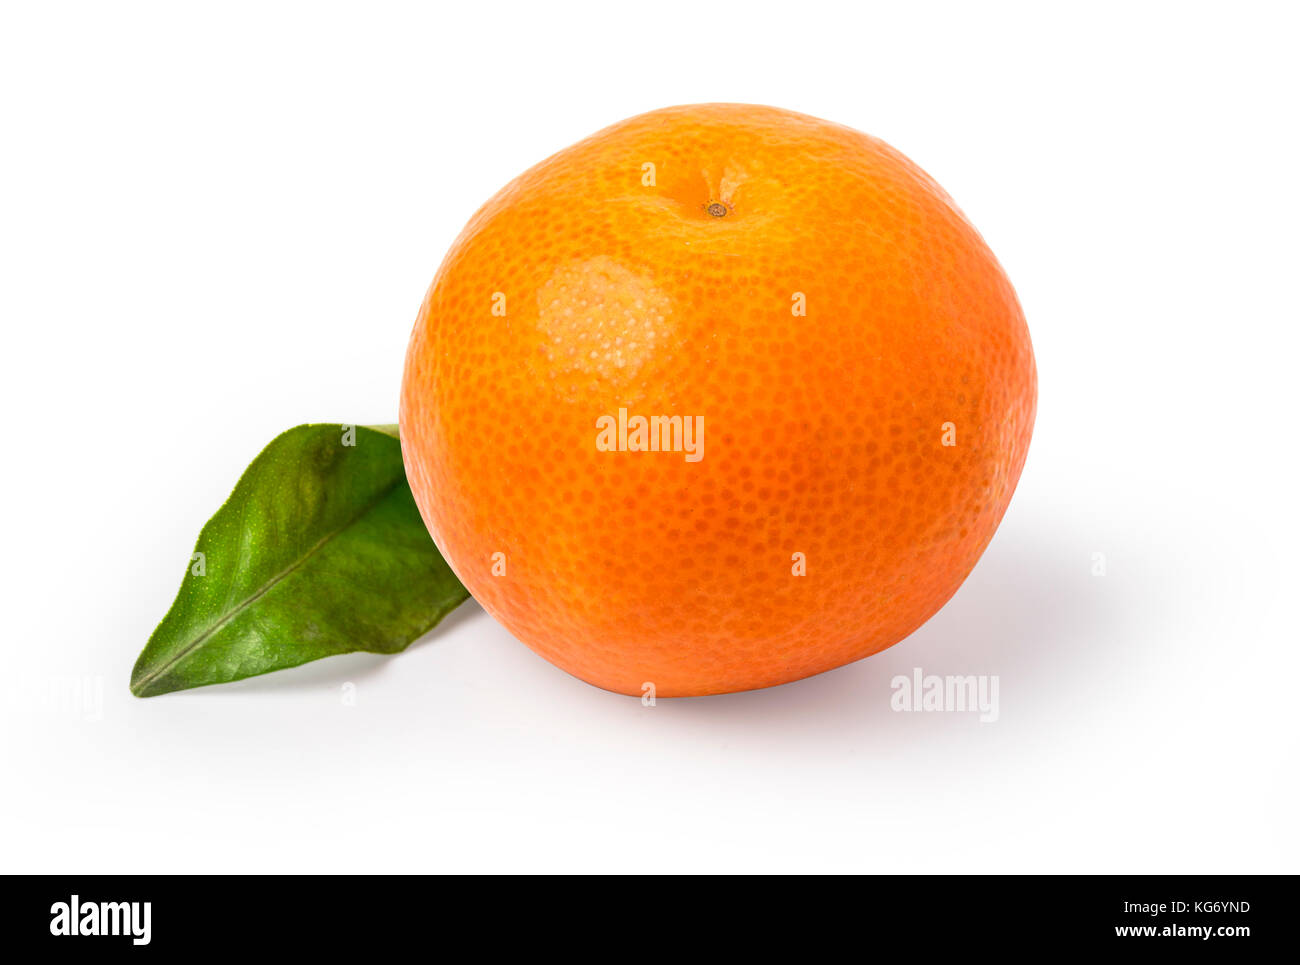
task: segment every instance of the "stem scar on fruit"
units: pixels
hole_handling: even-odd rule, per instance
[[[707,213],[713,217],[718,218],[724,217],[729,212],[729,206],[721,202],[713,201],[704,206]]]

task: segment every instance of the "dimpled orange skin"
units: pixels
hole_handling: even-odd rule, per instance
[[[706,695],[772,686],[825,671],[892,646],[937,612],[970,573],[1004,514],[1026,457],[1036,406],[1036,373],[1028,330],[1010,283],[985,243],[940,187],[905,157],[877,139],[823,120],[764,106],[709,104],[667,108],[616,124],[543,161],[509,184],[474,215],[445,258],[418,313],[406,361],[401,403],[401,437],[408,479],[434,541],[475,598],[513,634],[550,662],[591,684],[623,694]],[[690,462],[682,451],[601,451],[597,419],[633,415],[703,416],[703,458]]]

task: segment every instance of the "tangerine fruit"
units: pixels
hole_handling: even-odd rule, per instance
[[[731,103],[666,108],[618,123],[548,158],[512,181],[476,213],[450,249],[420,307],[406,358],[399,419],[405,464],[416,501],[439,549],[482,607],[541,656],[584,681],[624,694],[705,695],[771,686],[815,674],[880,651],[912,633],[953,595],[983,553],[1008,505],[1026,456],[1036,408],[1036,370],[1026,323],[1012,286],[980,235],[935,181],[884,142],[838,124],[774,108]]]

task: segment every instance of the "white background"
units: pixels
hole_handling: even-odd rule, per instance
[[[0,383],[4,404],[0,870],[53,872],[434,870],[1259,872],[1300,870],[1296,512],[1297,174],[1295,14],[1283,4],[825,5],[801,3],[522,4],[10,4],[0,7]],[[855,665],[766,692],[641,704],[571,679],[513,639],[472,603],[399,657],[352,655],[228,686],[139,701],[126,688],[132,662],[174,596],[196,534],[258,450],[280,430],[304,421],[393,422],[405,345],[416,308],[447,246],[477,206],[522,169],[613,121],[663,105],[715,100],[762,102],[822,116],[882,136],[930,171],[980,228],[1018,288],[1033,334],[1041,380],[1039,417],[1022,484],[988,553],[951,604],[903,644]],[[891,712],[889,680],[913,670],[999,675],[1001,718]],[[90,700],[69,704],[50,697],[80,679]]]

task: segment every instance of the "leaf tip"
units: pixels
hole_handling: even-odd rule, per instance
[[[168,688],[160,685],[159,677],[150,673],[150,668],[144,665],[144,653],[133,668],[129,684],[130,691],[135,697],[144,698],[158,695],[167,692]]]

